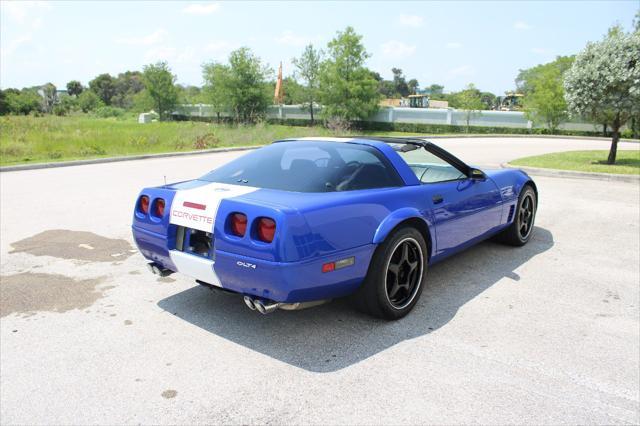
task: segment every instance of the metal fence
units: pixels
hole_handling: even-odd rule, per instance
[[[387,123],[408,123],[465,126],[467,121],[467,111],[452,109],[427,109],[400,107],[383,107],[368,121]],[[545,127],[543,123],[534,123],[527,119],[523,112],[494,111],[476,111],[469,115],[469,126],[524,128],[528,129]],[[268,108],[267,119],[283,119],[310,120],[310,114],[308,110],[299,105],[285,105],[279,106],[275,105]],[[175,114],[191,117],[213,117],[217,115],[210,105],[202,104],[195,105],[182,105],[176,110]],[[561,124],[559,128],[564,130],[587,131],[602,131],[602,125],[571,120]],[[221,113],[220,117],[227,117],[228,113]],[[319,116],[322,107],[318,107],[317,112]]]

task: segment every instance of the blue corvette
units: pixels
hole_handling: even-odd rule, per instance
[[[350,295],[359,309],[381,318],[398,319],[407,314],[417,302],[426,283],[428,266],[487,238],[494,236],[508,244],[522,246],[531,238],[537,205],[537,187],[527,174],[518,170],[481,170],[468,165],[432,143],[421,139],[358,137],[354,138],[309,138],[279,141],[251,152],[197,179],[143,190],[136,201],[132,225],[134,240],[154,273],[162,275],[179,272],[195,279],[200,284],[241,294],[248,307],[264,314],[279,309],[298,309],[318,304],[331,299]]]

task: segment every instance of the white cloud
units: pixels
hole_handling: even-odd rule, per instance
[[[117,39],[116,38],[116,42],[121,44],[136,45],[142,45],[146,46],[156,44],[161,42],[165,40],[167,33],[165,29],[159,29],[154,32],[145,36],[135,37],[125,37]]]
[[[411,56],[415,53],[416,49],[416,45],[409,45],[399,41],[395,40],[391,40],[381,45],[382,51],[385,56],[398,58]]]
[[[525,31],[528,30],[532,29],[533,27],[526,22],[521,20],[519,20],[514,22],[513,27],[517,30]]]
[[[552,50],[546,48],[536,47],[535,47],[531,49],[531,51],[532,53],[540,55],[547,55],[552,54]]]
[[[232,50],[237,47],[237,45],[228,41],[221,40],[211,42],[204,46],[203,50],[207,52],[223,52]]]
[[[204,4],[200,3],[193,3],[182,9],[183,13],[191,14],[196,15],[208,15],[213,13],[220,9],[220,3],[208,3]]]
[[[464,65],[457,67],[450,70],[450,74],[453,76],[460,77],[465,77],[472,76],[475,74],[475,70],[472,66],[468,65]]]
[[[31,42],[32,38],[30,34],[26,34],[11,40],[3,46],[2,50],[2,54],[8,56],[12,55],[21,45]]]
[[[312,38],[296,34],[290,30],[284,30],[280,36],[275,38],[276,42],[284,45],[300,47],[305,46],[309,44],[318,39],[318,37]]]
[[[424,24],[424,18],[421,16],[417,15],[413,15],[401,14],[398,19],[398,23],[402,26],[413,27],[415,28],[420,27]]]
[[[458,49],[462,47],[462,44],[458,42],[450,42],[446,43],[445,47],[449,49]]]
[[[191,61],[194,57],[194,49],[190,46],[178,48],[167,46],[163,46],[161,47],[157,47],[147,50],[144,55],[144,59],[146,62],[167,61],[174,63],[182,63]]]
[[[10,18],[19,23],[25,23],[32,11],[39,11],[51,9],[51,3],[43,1],[2,1],[0,4],[0,8],[7,13]]]

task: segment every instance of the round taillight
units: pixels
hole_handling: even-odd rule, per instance
[[[262,241],[267,243],[271,243],[274,239],[276,227],[275,221],[269,218],[264,217],[259,219],[257,229],[258,238]]]
[[[232,233],[237,236],[242,237],[245,235],[247,226],[247,218],[245,214],[239,213],[232,213],[231,218],[230,225]]]
[[[145,195],[144,195],[140,197],[139,202],[139,209],[141,213],[147,214],[149,211],[149,197]]]
[[[160,198],[159,198],[155,200],[155,204],[154,213],[157,217],[163,217],[165,208],[165,200]]]

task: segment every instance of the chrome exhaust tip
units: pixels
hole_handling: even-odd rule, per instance
[[[165,277],[170,275],[174,273],[172,270],[164,268],[156,263],[155,262],[151,262],[147,264],[147,268],[155,275],[157,275],[161,277]]]
[[[244,302],[248,308],[252,310],[256,310],[256,307],[252,298],[248,296],[244,296]]]
[[[255,308],[259,312],[264,315],[269,314],[277,310],[280,304],[276,302],[270,302],[259,299],[257,299],[253,301]]]

